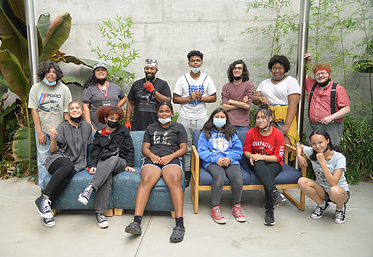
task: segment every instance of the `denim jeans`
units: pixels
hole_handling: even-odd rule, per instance
[[[50,137],[47,133],[43,132],[45,134],[46,138],[46,143],[47,144],[43,145],[38,142],[37,133],[36,128],[35,131],[35,135],[37,152],[37,156],[38,176],[38,183],[41,189],[43,190],[43,181],[45,177],[45,176],[49,174],[46,168],[45,167],[45,162],[50,153]]]

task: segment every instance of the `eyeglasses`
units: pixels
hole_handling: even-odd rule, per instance
[[[243,67],[234,67],[233,70],[243,70]]]
[[[322,76],[329,74],[328,72],[318,72],[320,73],[316,73],[315,76],[315,77]]]

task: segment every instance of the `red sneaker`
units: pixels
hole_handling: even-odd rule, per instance
[[[225,224],[226,222],[225,218],[223,217],[221,213],[220,208],[219,206],[216,206],[212,208],[211,212],[211,216],[216,223],[221,224]]]
[[[241,206],[242,205],[236,204],[232,209],[232,213],[237,221],[240,222],[245,222],[246,220],[246,218],[244,214],[243,215],[243,210]]]

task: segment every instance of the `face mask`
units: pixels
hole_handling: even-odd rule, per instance
[[[103,85],[106,81],[106,78],[102,79],[98,79],[95,77],[94,76],[94,81],[99,84]]]
[[[226,125],[226,119],[214,118],[213,119],[213,123],[217,128],[221,128]]]
[[[285,74],[283,75],[279,78],[272,77],[272,78],[274,81],[278,81],[282,80],[285,76]]]
[[[82,116],[76,118],[70,117],[70,120],[76,123],[78,123],[82,120]]]
[[[316,83],[321,87],[325,87],[325,86],[329,85],[329,84],[331,80],[330,77],[326,82],[322,83]]]
[[[171,117],[165,119],[159,118],[158,117],[158,121],[162,124],[165,124],[169,122],[171,122]]]
[[[49,82],[45,77],[43,80],[43,82],[48,86],[52,86],[56,85],[56,81]]]
[[[107,126],[111,128],[116,128],[118,126],[119,122],[117,122],[119,121],[115,122],[108,120],[107,122]]]
[[[242,79],[242,75],[240,76],[236,76],[238,77],[234,76],[234,80],[238,80],[237,81],[241,79]]]
[[[195,67],[190,67],[190,70],[194,73],[199,73],[201,69],[201,67],[193,68]]]

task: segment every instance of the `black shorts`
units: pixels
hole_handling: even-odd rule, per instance
[[[145,157],[143,158],[142,159],[142,164],[141,169],[146,166],[153,166],[160,170],[162,173],[163,168],[168,167],[166,166],[174,165],[178,166],[182,171],[182,157],[178,157],[171,160],[168,164],[164,165],[158,164],[153,163],[150,158],[146,157]]]

